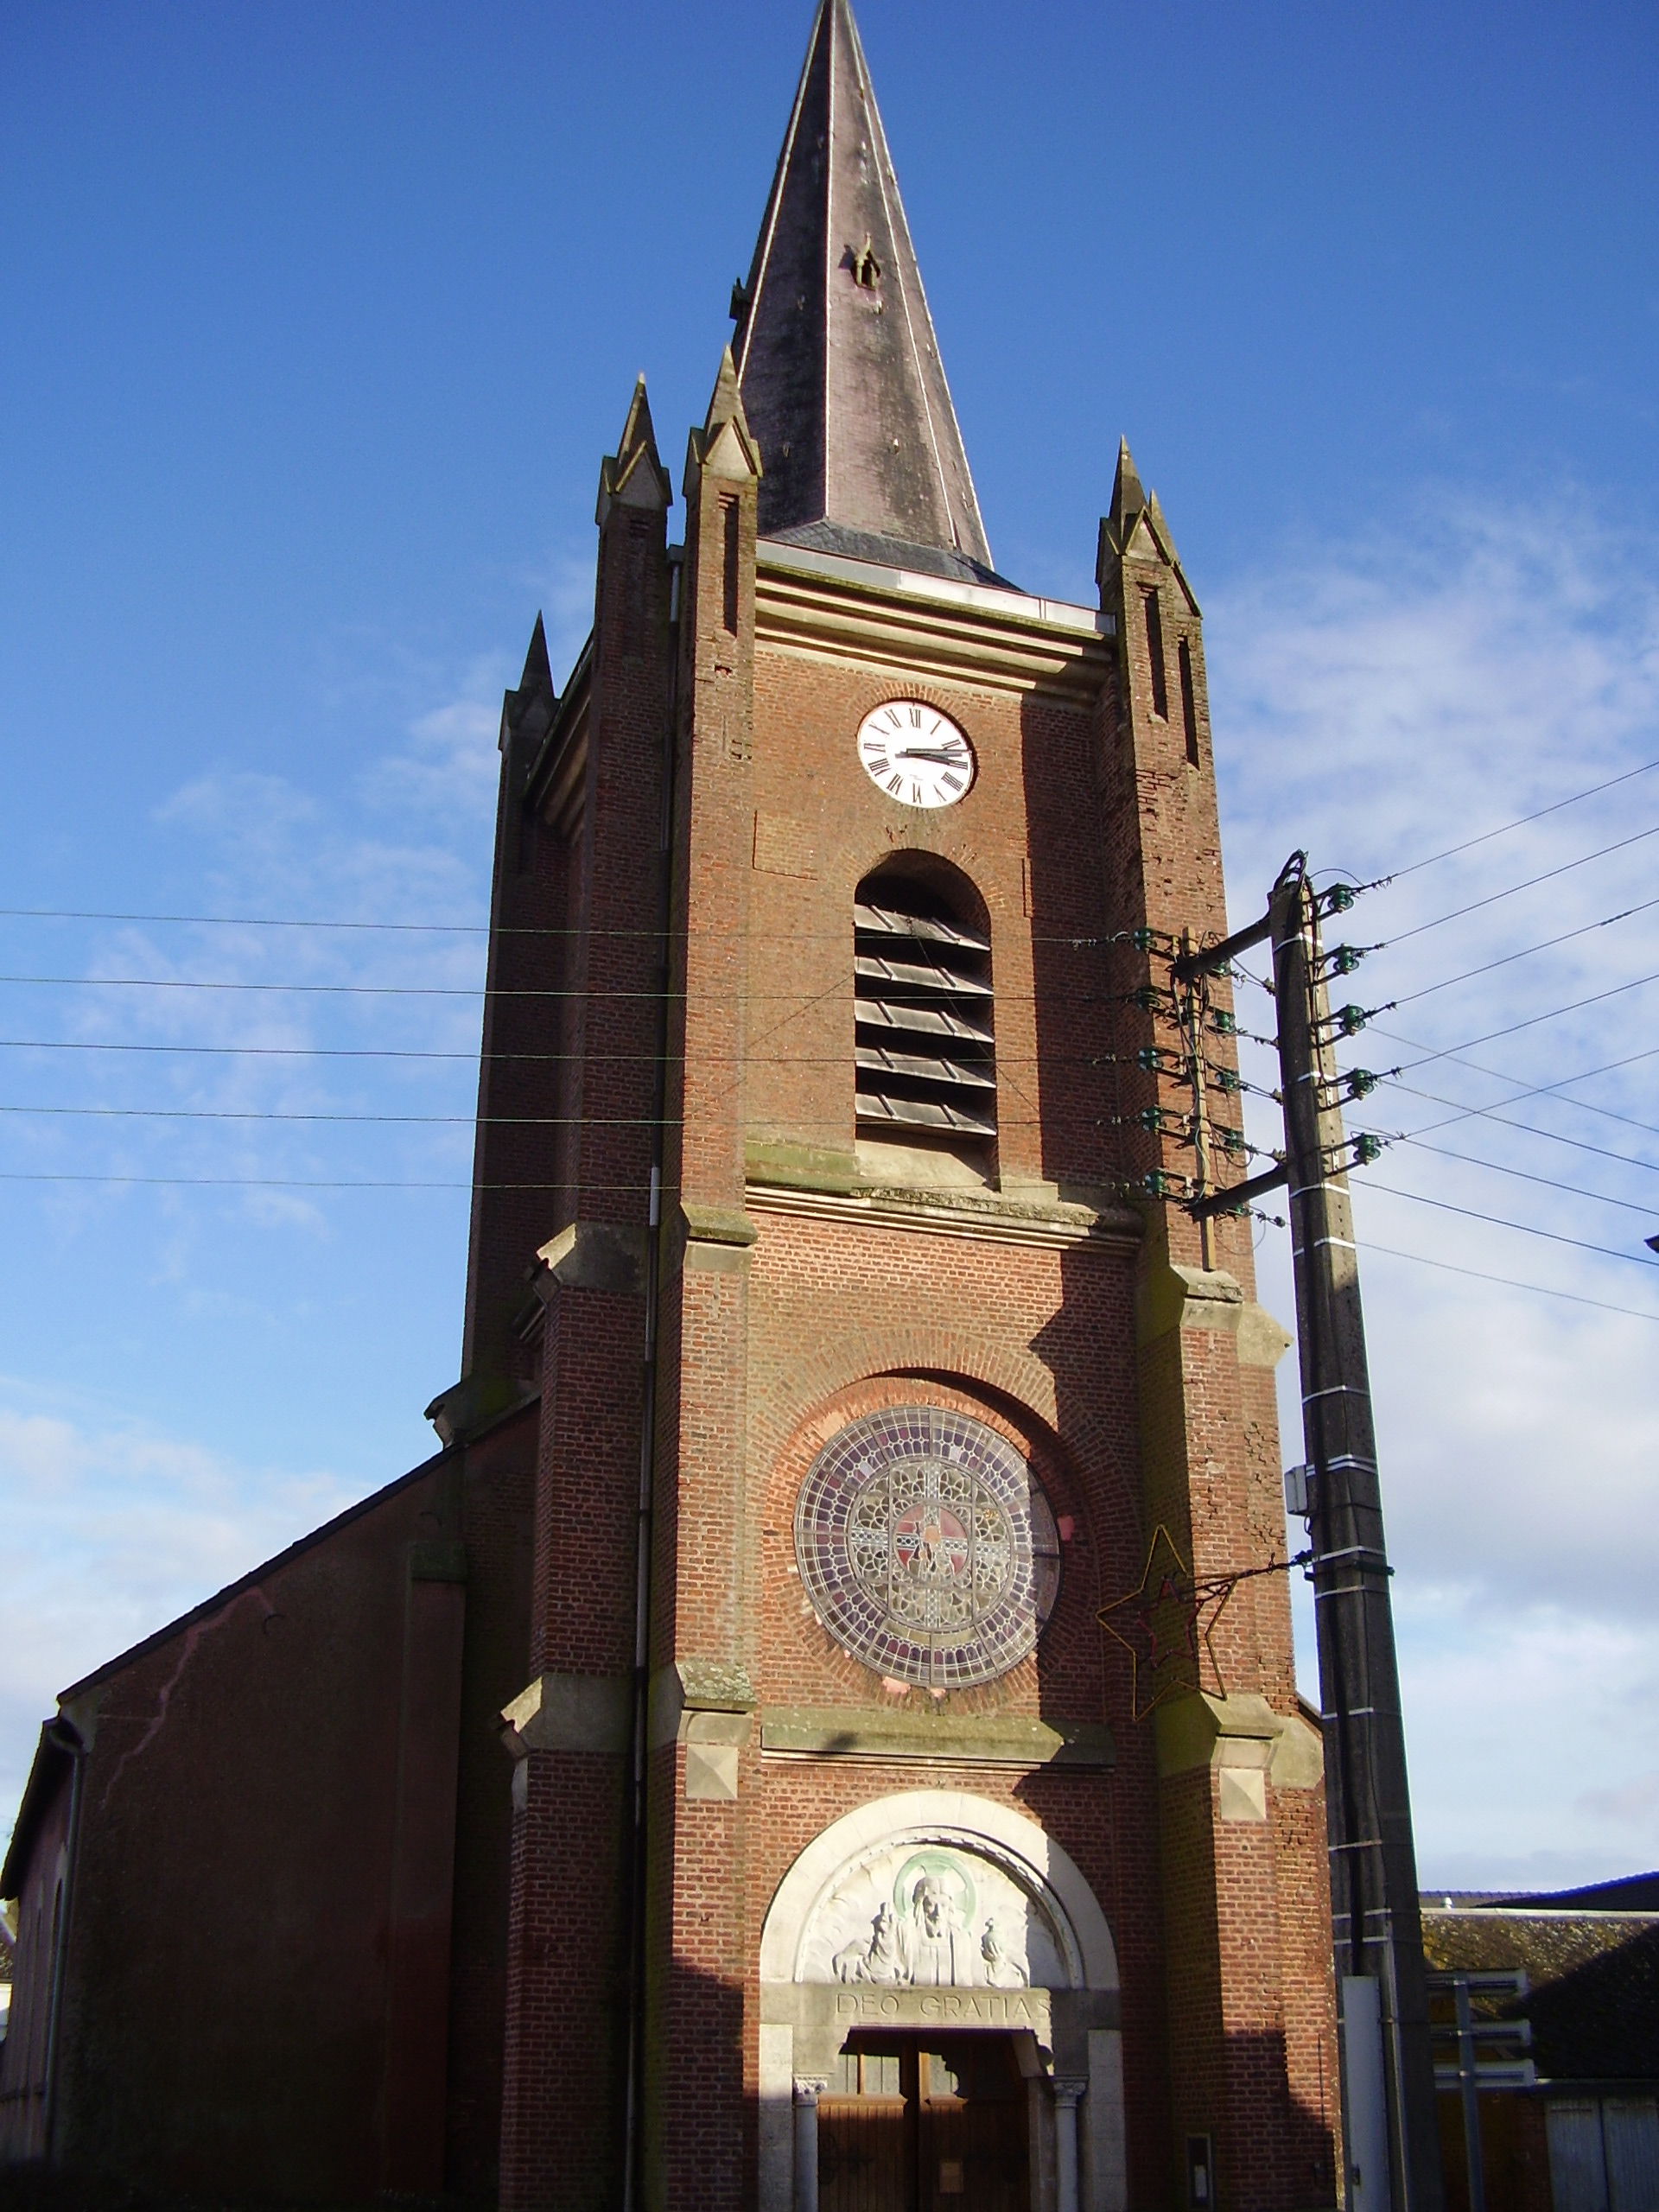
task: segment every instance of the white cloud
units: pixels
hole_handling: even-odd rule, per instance
[[[500,766],[499,746],[505,664],[492,657],[475,664],[454,696],[412,717],[404,744],[376,762],[365,779],[368,795],[375,804],[403,806],[418,813],[428,824],[448,826],[452,816],[465,820],[475,843],[478,821],[493,817],[496,804]]]
[[[1344,1064],[1379,1071],[1440,1054],[1349,1110],[1350,1128],[1425,1133],[1354,1179],[1422,1860],[1432,1879],[1471,1883],[1613,1872],[1654,1852],[1636,1830],[1607,1824],[1653,1765],[1655,1745],[1617,1685],[1659,1683],[1659,1638],[1649,1598],[1659,1568],[1650,1376],[1659,1366],[1659,1319],[1629,1318],[1474,1279],[1496,1275],[1659,1318],[1659,1282],[1642,1239],[1659,1228],[1659,1151],[1649,1063],[1508,1105],[1516,1092],[1604,1065],[1654,1040],[1659,909],[1497,967],[1489,964],[1654,897],[1657,836],[1513,894],[1510,887],[1659,823],[1659,772],[1401,878],[1361,900],[1331,934],[1383,948],[1340,985],[1340,1001],[1400,1002],[1344,1048]],[[1422,501],[1395,533],[1300,551],[1211,600],[1207,643],[1234,925],[1253,917],[1291,847],[1306,847],[1316,874],[1369,880],[1659,757],[1659,549],[1567,502],[1546,513],[1445,498]],[[1264,1294],[1281,1313],[1292,1310],[1284,1236],[1272,1232],[1259,1254]],[[1300,1450],[1293,1357],[1282,1378],[1287,1451]],[[1271,1028],[1271,1000],[1244,986],[1240,1014],[1250,1028]],[[1281,1142],[1272,1106],[1254,1101],[1248,1122],[1257,1143]],[[1569,1766],[1544,1798],[1536,1787],[1540,1743]],[[1491,1106],[1530,1128],[1524,1132],[1475,1114],[1430,1129],[1461,1109]],[[1632,982],[1619,996],[1537,1023],[1531,1019]],[[1379,1246],[1439,1261],[1440,1270],[1382,1255]],[[1255,1052],[1246,1071],[1269,1083],[1272,1061]]]
[[[411,717],[405,742],[374,771],[375,794],[384,810],[406,810],[415,834],[404,838],[362,836],[335,798],[317,796],[280,777],[224,771],[197,776],[153,810],[163,872],[193,878],[188,910],[241,919],[208,925],[111,924],[93,931],[83,957],[85,975],[110,987],[71,988],[41,1031],[123,1050],[26,1064],[42,1100],[72,1094],[82,1106],[167,1108],[170,1116],[25,1116],[8,1125],[19,1166],[66,1172],[93,1158],[104,1174],[252,1179],[232,1201],[250,1224],[326,1230],[327,1194],[257,1187],[258,1178],[301,1183],[388,1175],[448,1181],[468,1174],[485,948],[496,709],[480,701],[488,672],[480,663],[464,694]],[[50,1199],[64,1234],[102,1218],[121,1186],[64,1185]],[[176,1221],[164,1268],[176,1278],[185,1268],[188,1238]],[[373,1116],[454,1116],[450,1122],[329,1118]],[[393,925],[452,922],[467,925],[454,932]]]
[[[1651,1865],[1652,1819],[1643,1821],[1643,1790],[1650,1806],[1659,1739],[1654,1694],[1659,1682],[1652,1637],[1641,1624],[1599,1622],[1593,1616],[1547,1606],[1515,1608],[1507,1618],[1485,1618],[1476,1637],[1459,1608],[1430,1593],[1407,1592],[1397,1604],[1420,1872],[1426,1888],[1564,1886],[1577,1881],[1611,1878]],[[1618,1783],[1608,1787],[1609,1746],[1618,1746]]]
[[[334,1473],[239,1467],[188,1440],[138,1424],[38,1405],[22,1386],[0,1382],[0,1502],[8,1538],[0,1553],[0,1617],[5,1620],[7,1659],[0,1688],[0,1809],[16,1806],[40,1722],[54,1711],[58,1692],[260,1563],[351,1503],[352,1492]]]

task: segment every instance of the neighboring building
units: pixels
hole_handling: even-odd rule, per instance
[[[1659,1873],[1569,1891],[1525,1896],[1463,1895],[1423,1897],[1424,1955],[1436,1974],[1523,1972],[1529,1986],[1516,1999],[1477,2004],[1482,2018],[1527,2020],[1536,2087],[1482,2092],[1480,2121],[1487,2212],[1659,2212]],[[1447,2212],[1466,2212],[1469,2199],[1462,2114],[1457,2094],[1443,2090],[1440,2103]]]
[[[729,351],[685,460],[683,547],[642,385],[601,476],[594,632],[560,693],[537,622],[521,686],[506,698],[461,1381],[433,1405],[441,1456],[64,1695],[3,1877],[24,1901],[18,1968],[41,2040],[0,2062],[8,2147],[174,2188],[343,2199],[448,2189],[518,2206],[617,2206],[632,2171],[649,2206],[1291,2211],[1333,2201],[1336,2070],[1319,1736],[1297,1700],[1285,1576],[1286,1540],[1272,1371],[1288,1338],[1255,1301],[1249,1220],[1220,1220],[1210,1248],[1166,1189],[1196,1098],[1220,1125],[1237,1116],[1227,982],[1181,1042],[1154,950],[1226,931],[1200,616],[1165,519],[1123,448],[1097,544],[1098,607],[1029,597],[995,571],[850,9],[823,0]],[[1033,465],[1081,465],[1060,424],[1033,427]]]

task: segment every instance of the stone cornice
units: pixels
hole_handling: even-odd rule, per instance
[[[884,1709],[763,1707],[760,1713],[762,1752],[782,1757],[1010,1765],[1028,1769],[1053,1765],[1100,1770],[1116,1765],[1116,1749],[1110,1730],[1103,1724],[1060,1720],[1053,1722],[1016,1715],[935,1713]]]
[[[1048,1249],[1086,1248],[1122,1257],[1132,1256],[1139,1249],[1142,1234],[1141,1217],[1130,1209],[1063,1204],[1039,1205],[1012,1201],[993,1194],[925,1193],[915,1191],[821,1192],[751,1182],[746,1196],[751,1215],[785,1215],[852,1226],[948,1236],[977,1242]]]
[[[1017,693],[1040,690],[1080,709],[1094,705],[1116,650],[1090,611],[990,588],[957,585],[856,563],[780,558],[785,549],[762,544],[757,573],[756,646]]]

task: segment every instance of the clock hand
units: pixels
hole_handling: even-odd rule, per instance
[[[919,760],[944,765],[964,766],[963,756],[958,752],[933,748],[909,748],[896,752],[894,758],[900,760]]]

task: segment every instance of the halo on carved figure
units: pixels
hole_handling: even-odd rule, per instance
[[[968,1687],[1001,1677],[1029,1654],[1052,1612],[1059,1586],[1060,1549],[1053,1516],[1039,1482],[1018,1449],[987,1425],[962,1413],[925,1405],[899,1405],[861,1417],[839,1432],[813,1460],[797,1500],[794,1535],[798,1564],[808,1599],[829,1631],[852,1656],[887,1677],[940,1689]]]

